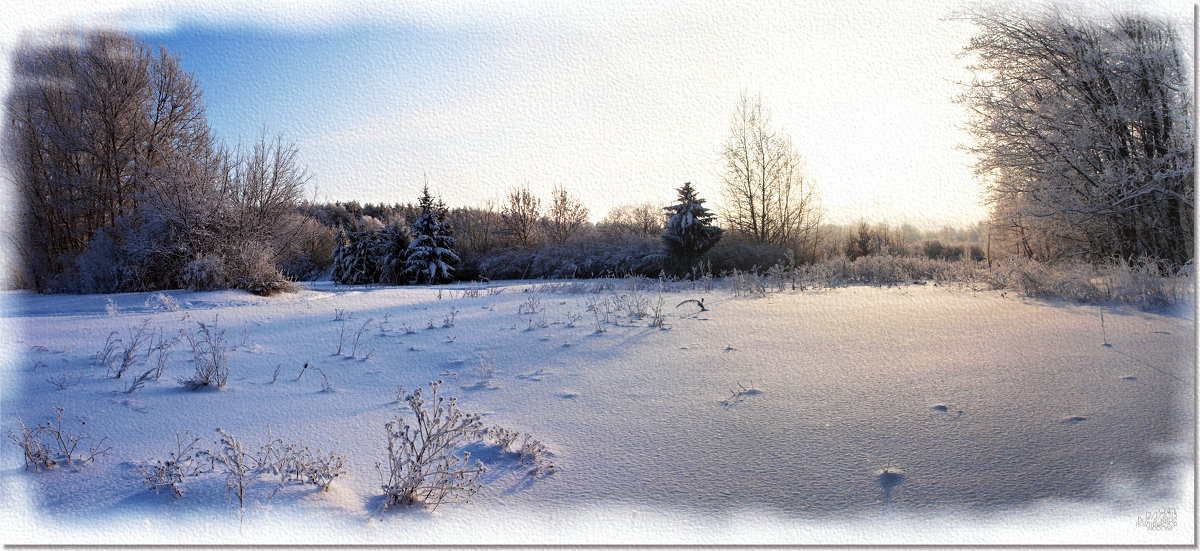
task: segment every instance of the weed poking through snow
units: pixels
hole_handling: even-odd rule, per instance
[[[197,322],[199,326],[195,334],[184,333],[193,351],[194,372],[191,378],[186,379],[180,378],[179,382],[192,391],[204,387],[224,388],[229,375],[229,370],[227,362],[227,352],[228,346],[224,337],[225,331],[218,328],[217,322],[218,318],[214,318],[214,323],[210,326],[202,322]]]
[[[743,385],[737,380],[737,389],[730,389],[731,394],[730,397],[720,402],[724,406],[727,408],[731,408],[741,402],[747,396],[749,396],[761,394],[761,391],[753,387],[752,380],[749,387]]]

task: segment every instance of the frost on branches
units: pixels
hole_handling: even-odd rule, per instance
[[[458,407],[455,399],[439,396],[438,391],[442,381],[431,382],[428,405],[420,388],[405,398],[414,415],[412,425],[398,417],[386,424],[388,459],[388,471],[382,485],[386,498],[385,507],[393,504],[412,505],[419,501],[432,509],[444,502],[464,502],[481,488],[480,475],[487,471],[480,461],[470,462],[470,454],[465,452],[461,457],[456,453],[458,449],[479,439],[483,425],[478,414],[466,414]]]
[[[1191,260],[1194,243],[1194,182],[1193,109],[1184,44],[1169,21],[1123,15],[1108,21],[1084,21],[1054,11],[1031,14],[986,10],[965,16],[981,28],[964,52],[978,59],[972,68],[976,74],[960,101],[973,112],[969,127],[975,138],[976,172],[987,179],[986,199],[991,207],[991,225],[1014,254],[1048,260],[1069,257],[1090,261],[1118,258],[1133,262],[1146,256],[1179,265]]]
[[[419,201],[420,214],[411,226],[412,242],[408,245],[405,277],[414,284],[450,282],[454,272],[454,266],[460,261],[452,249],[456,243],[450,235],[450,227],[447,221],[447,212],[445,206],[439,201],[436,205],[426,185]]]
[[[702,255],[714,246],[721,238],[723,230],[713,224],[714,216],[703,204],[706,200],[698,198],[690,183],[686,183],[678,191],[679,195],[678,203],[664,208],[670,216],[662,236],[670,260],[676,273],[680,275],[688,273]]]

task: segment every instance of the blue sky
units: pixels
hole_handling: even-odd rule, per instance
[[[283,131],[288,139],[303,141],[344,124],[358,124],[379,113],[430,108],[437,101],[452,101],[471,91],[470,75],[482,71],[483,52],[494,45],[496,38],[478,33],[453,34],[365,23],[314,32],[299,32],[248,25],[218,27],[184,23],[173,29],[136,32],[137,36],[148,43],[163,45],[181,58],[183,64],[201,83],[211,125],[230,142],[253,140],[265,127],[271,134]]]
[[[229,144],[252,141],[263,127],[297,143],[317,200],[414,201],[424,180],[451,205],[479,205],[523,184],[544,197],[558,184],[579,196],[597,220],[617,204],[646,201],[668,204],[685,180],[720,210],[719,153],[740,94],[761,94],[777,128],[789,134],[805,160],[831,222],[849,224],[861,218],[930,227],[971,224],[986,215],[970,156],[962,150],[966,113],[953,102],[970,76],[958,54],[975,30],[968,23],[946,18],[965,3],[956,0],[807,2],[597,2],[588,4],[532,2],[323,2],[264,0],[250,7],[230,2],[179,2],[166,5],[135,0],[40,4],[21,0],[0,9],[0,46],[10,47],[20,31],[36,31],[64,24],[117,26],[176,52],[200,81],[213,130]],[[1086,8],[1097,13],[1136,10],[1171,17],[1190,38],[1192,6],[1173,0],[1112,0]]]

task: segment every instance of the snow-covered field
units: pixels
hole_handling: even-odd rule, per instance
[[[1191,304],[1152,314],[1113,304],[1102,307],[1023,298],[1010,293],[918,285],[781,292],[753,298],[685,286],[663,293],[664,329],[614,306],[632,299],[628,280],[613,280],[614,289],[595,293],[596,282],[492,282],[493,293],[464,299],[465,286],[339,289],[321,282],[297,293],[262,299],[242,292],[167,292],[181,307],[170,312],[151,293],[80,296],[0,295],[3,309],[3,429],[53,420],[52,406],[62,406],[65,424],[107,439],[111,454],[84,465],[25,471],[21,450],[6,439],[0,447],[3,543],[716,543],[1191,543],[1193,539],[1195,327]],[[483,423],[528,432],[549,447],[557,472],[535,478],[510,455],[474,450],[489,466],[484,488],[467,503],[444,505],[432,513],[418,507],[381,510],[379,463],[386,461],[384,422],[410,412],[397,401],[397,384],[411,390],[440,378],[465,411],[483,414]],[[325,492],[291,484],[267,501],[277,484],[265,476],[250,487],[241,521],[226,497],[224,476],[212,473],[186,481],[181,499],[148,491],[133,468],[174,451],[175,433],[189,431],[211,448],[219,426],[252,447],[268,434],[346,456],[346,472]],[[226,332],[231,373],[225,389],[188,391],[175,380],[192,374],[191,350],[184,341],[172,347],[165,376],[128,395],[129,378],[148,369],[141,360],[119,381],[93,360],[112,330],[126,337],[145,320],[168,335],[216,321]],[[1145,519],[1167,517],[1173,509],[1177,524],[1172,530],[1148,530]],[[654,285],[639,292],[652,309],[660,297]],[[676,303],[702,297],[707,309]]]

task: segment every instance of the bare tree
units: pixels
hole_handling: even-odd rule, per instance
[[[195,81],[181,70],[176,59],[164,50],[156,57],[131,35],[109,31],[97,31],[81,35],[69,34],[56,41],[39,41],[27,35],[13,54],[14,86],[6,99],[8,119],[4,129],[5,156],[24,201],[22,248],[34,288],[45,290],[52,286],[52,277],[69,270],[75,258],[98,230],[113,226],[133,212],[146,194],[186,172],[190,156],[205,156],[212,145]]]
[[[963,52],[973,57],[975,76],[960,101],[971,110],[970,129],[976,141],[969,149],[978,157],[976,171],[987,179],[986,200],[990,203],[993,233],[1007,238],[1021,254],[1032,256],[1073,256],[1096,260],[1114,257],[1131,259],[1147,256],[1182,264],[1193,257],[1194,169],[1191,84],[1175,28],[1161,20],[1121,16],[1107,22],[1077,20],[1052,10],[1028,15],[1003,11],[980,11],[964,16],[982,28]]]
[[[525,246],[535,243],[538,224],[541,217],[540,208],[540,201],[526,185],[511,189],[506,197],[507,201],[502,210],[501,218],[505,231],[518,245]]]
[[[455,229],[461,251],[477,254],[485,253],[495,245],[495,239],[501,225],[501,216],[496,210],[496,201],[492,199],[487,199],[481,208],[469,207],[461,207],[452,209],[449,215]]]
[[[569,194],[563,186],[555,186],[552,191],[551,200],[547,213],[543,221],[548,237],[555,243],[563,243],[578,232],[587,222],[589,212],[587,208],[583,206],[577,198]]]
[[[12,56],[16,84],[6,99],[8,122],[3,129],[4,154],[22,197],[22,251],[30,284],[36,289],[92,291],[139,290],[194,284],[196,274],[204,273],[204,287],[235,285],[247,288],[283,277],[275,268],[285,244],[295,237],[302,224],[295,210],[307,177],[297,164],[295,145],[263,139],[246,151],[233,154],[212,140],[195,78],[183,71],[177,58],[161,48],[157,55],[131,35],[108,30],[66,35],[59,41],[39,42],[27,36]]]
[[[797,250],[802,258],[815,256],[822,212],[814,184],[805,172],[803,159],[793,146],[789,135],[772,127],[769,112],[763,108],[760,96],[752,101],[744,93],[730,125],[730,135],[725,144],[722,155],[723,169],[722,173],[724,203],[723,216],[731,228],[755,240]]]
[[[646,238],[656,237],[662,234],[666,217],[662,207],[650,202],[644,202],[620,205],[611,209],[601,221],[599,226],[603,228],[605,233],[613,236],[625,234]]]

